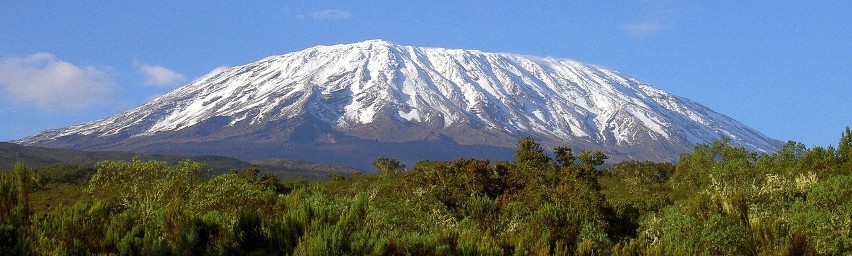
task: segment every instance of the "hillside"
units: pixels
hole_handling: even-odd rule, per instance
[[[16,162],[20,161],[32,168],[39,168],[53,165],[66,164],[81,164],[85,166],[92,166],[99,161],[108,160],[118,160],[129,161],[133,159],[166,161],[173,164],[185,160],[190,160],[204,164],[211,173],[204,173],[205,177],[227,172],[231,170],[241,170],[255,165],[265,173],[271,173],[284,180],[300,179],[317,180],[326,180],[329,173],[338,173],[347,176],[359,171],[351,168],[318,164],[304,161],[282,160],[268,160],[252,162],[248,162],[229,157],[215,156],[196,156],[150,155],[124,152],[104,151],[86,151],[23,146],[11,143],[0,142],[0,170],[12,170]]]

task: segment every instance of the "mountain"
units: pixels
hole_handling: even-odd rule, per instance
[[[403,46],[380,40],[370,40],[359,43],[314,47],[207,74],[193,82],[129,111],[97,121],[48,131],[15,142],[27,145],[93,150],[114,150],[166,154],[223,155],[245,159],[288,158],[368,168],[370,160],[378,156],[394,157],[409,163],[416,160],[467,157],[508,158],[518,139],[528,135],[534,136],[546,147],[569,145],[576,149],[600,149],[617,159],[672,160],[698,143],[708,143],[726,136],[733,144],[760,152],[770,152],[780,147],[781,142],[767,137],[735,120],[685,98],[675,96],[612,70],[571,60],[468,50]]]

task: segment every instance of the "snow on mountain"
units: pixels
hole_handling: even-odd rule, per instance
[[[759,152],[774,151],[781,144],[734,120],[687,99],[672,95],[614,71],[565,59],[466,50],[404,46],[380,40],[368,40],[360,43],[314,47],[211,73],[135,109],[97,121],[49,131],[17,141],[22,144],[93,149],[130,149],[144,141],[152,145],[160,138],[170,138],[156,143],[162,147],[169,141],[193,142],[238,141],[245,144],[255,143],[288,145],[297,139],[295,134],[311,127],[322,130],[310,134],[307,145],[335,144],[336,138],[390,142],[407,142],[442,139],[461,145],[482,145],[511,148],[515,140],[523,135],[533,135],[548,145],[575,145],[588,148],[595,147],[630,157],[672,159],[679,153],[690,149],[694,144],[711,142],[723,136],[730,138],[732,143]],[[158,151],[152,146],[139,150]]]

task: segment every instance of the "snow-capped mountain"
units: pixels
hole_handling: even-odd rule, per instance
[[[313,47],[212,73],[127,112],[97,121],[49,131],[16,141],[21,144],[80,149],[123,150],[151,153],[211,154],[250,158],[286,157],[360,166],[379,155],[409,160],[436,158],[506,156],[521,136],[532,135],[546,146],[568,145],[582,149],[601,149],[616,157],[663,160],[671,160],[697,143],[709,143],[724,136],[730,138],[732,143],[756,151],[772,151],[780,147],[779,142],[690,100],[672,95],[614,71],[570,60],[468,50],[402,46],[378,39],[351,44]]]

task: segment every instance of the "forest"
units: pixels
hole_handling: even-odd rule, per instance
[[[837,146],[809,148],[800,143],[788,142],[777,152],[761,155],[730,144],[727,140],[695,146],[692,152],[682,154],[677,162],[650,162],[626,161],[604,166],[607,156],[599,151],[575,152],[568,146],[546,150],[531,137],[520,139],[512,161],[495,162],[479,159],[459,159],[451,161],[421,161],[409,168],[390,158],[374,159],[375,174],[330,175],[328,181],[280,180],[253,167],[209,177],[203,164],[188,160],[175,164],[157,160],[101,161],[95,165],[59,164],[31,169],[20,162],[0,175],[0,255],[80,255],[97,254],[120,255],[840,255],[852,253],[852,130],[848,127],[842,134]]]

